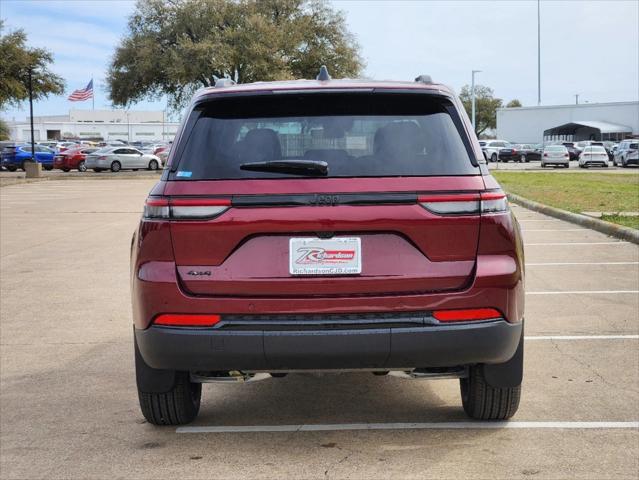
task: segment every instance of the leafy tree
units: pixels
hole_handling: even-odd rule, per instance
[[[475,129],[477,136],[481,135],[485,130],[496,128],[496,110],[502,106],[502,99],[496,98],[492,89],[482,85],[475,85],[476,124]],[[467,85],[463,86],[460,94],[460,98],[469,117],[472,115],[472,104],[471,87]]]
[[[2,119],[0,119],[0,141],[5,140],[9,140],[10,138],[10,132],[9,125]]]
[[[509,108],[522,107],[522,106],[521,102],[517,99],[513,99],[506,104],[506,108]]]
[[[212,85],[220,78],[230,78],[238,83],[315,77],[321,65],[326,65],[335,78],[357,76],[364,65],[358,53],[359,46],[347,29],[344,17],[322,0],[138,0],[135,11],[129,19],[128,32],[117,48],[107,75],[107,83],[110,97],[114,104],[124,106],[146,98],[155,99],[167,94],[172,107],[179,108],[185,103],[196,89]]]
[[[31,67],[32,73],[33,100],[45,98],[50,94],[57,95],[62,94],[64,90],[64,80],[50,71],[48,67],[53,61],[52,53],[43,48],[30,48],[26,46],[27,38],[25,32],[21,29],[5,33],[4,22],[0,21],[0,72],[0,108],[11,106],[17,106],[23,101],[29,99],[28,82],[28,72]]]

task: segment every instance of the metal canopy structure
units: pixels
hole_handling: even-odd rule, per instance
[[[570,141],[591,140],[603,141],[607,140],[618,141],[632,134],[632,128],[628,126],[599,121],[575,121],[551,128],[544,131],[544,140],[566,140]]]

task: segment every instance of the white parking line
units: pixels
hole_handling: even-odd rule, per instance
[[[583,231],[587,231],[587,229],[581,228],[575,228],[573,229],[522,229],[523,234],[524,233],[531,232],[568,232]]]
[[[537,243],[528,243],[524,242],[525,247],[532,246],[550,246],[573,245],[625,245],[631,243],[624,241],[611,241],[607,242],[559,242]]]
[[[639,262],[548,262],[546,263],[526,263],[526,266],[581,266],[604,265],[639,265]]]
[[[557,219],[518,219],[519,223],[528,222],[558,222],[562,220]]]
[[[622,340],[639,339],[639,335],[629,334],[627,335],[557,335],[535,336],[526,336],[523,338],[527,341],[546,340],[559,340],[563,341],[584,340]]]
[[[486,422],[459,421],[455,422],[403,423],[370,423],[348,424],[317,424],[245,426],[196,426],[178,427],[175,433],[244,433],[267,432],[302,432],[364,430],[397,430],[420,429],[462,429],[466,430],[481,429],[635,429],[639,428],[639,421],[613,421],[609,422],[603,421],[592,422],[576,421],[508,421]]]
[[[524,292],[528,295],[557,295],[580,294],[639,294],[639,290],[613,290],[609,291],[552,291]]]

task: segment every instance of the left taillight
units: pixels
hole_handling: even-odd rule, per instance
[[[217,217],[230,208],[231,204],[230,199],[210,199],[188,198],[175,198],[149,197],[145,203],[144,214],[144,218],[153,219],[208,219]]]
[[[160,198],[148,197],[145,203],[143,217],[146,219],[169,219],[169,208],[168,199],[164,198]]]
[[[479,194],[430,195],[426,196],[418,196],[418,201],[421,206],[433,213],[441,215],[472,215],[482,213],[496,213],[508,211],[508,202],[505,194],[499,190],[494,192],[486,192]]]

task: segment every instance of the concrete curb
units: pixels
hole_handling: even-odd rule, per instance
[[[553,207],[513,194],[508,193],[507,195],[510,201],[526,208],[587,228],[595,230],[610,236],[634,243],[639,245],[639,231],[628,227],[618,225],[595,218],[584,215],[571,212]]]

